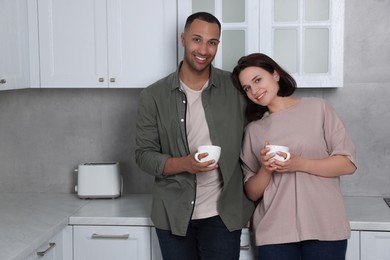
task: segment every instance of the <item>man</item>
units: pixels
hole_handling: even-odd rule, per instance
[[[239,259],[241,229],[250,218],[254,205],[246,197],[243,190],[243,179],[239,161],[239,156],[245,122],[244,113],[245,101],[232,84],[230,73],[214,68],[211,64],[217,52],[221,30],[221,26],[217,18],[208,13],[200,12],[188,17],[181,38],[181,42],[184,49],[184,57],[177,71],[160,80],[143,90],[140,95],[136,138],[136,161],[140,168],[155,177],[153,193],[152,219],[155,225],[163,257],[169,260],[198,259],[222,260]],[[198,146],[210,144],[221,146],[221,156],[217,165],[210,166],[215,161],[198,162],[193,158]],[[208,155],[204,153],[199,156],[200,159]]]

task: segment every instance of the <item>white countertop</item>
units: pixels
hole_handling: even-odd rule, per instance
[[[377,231],[390,231],[390,208],[383,199],[382,197],[344,197],[345,206],[347,211],[348,217],[350,221],[350,225],[352,230]]]
[[[120,198],[112,199],[80,200],[75,194],[37,193],[0,193],[0,260],[20,259],[30,253],[61,230],[67,225],[117,225],[124,226],[128,225],[147,226],[153,225],[150,219],[151,201],[151,195],[126,195]],[[381,197],[345,197],[345,203],[352,230],[390,231],[390,209]]]
[[[107,225],[134,226],[132,225],[141,226],[154,226],[150,218],[151,213],[152,201],[151,195],[143,194],[135,194],[133,195],[126,195],[118,199],[90,200],[88,203],[69,218],[69,224],[74,225]]]
[[[80,200],[71,194],[25,193],[0,193],[0,260],[20,259],[33,251],[65,227],[68,223],[69,216],[73,214],[80,208],[88,202]]]

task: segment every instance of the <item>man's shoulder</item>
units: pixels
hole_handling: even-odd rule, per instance
[[[213,66],[212,69],[212,75],[217,76],[215,77],[231,80],[231,72],[218,68],[217,68]]]

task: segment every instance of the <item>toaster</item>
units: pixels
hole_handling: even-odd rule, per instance
[[[123,187],[122,179],[119,170],[119,162],[94,162],[92,163],[85,163],[78,165],[78,168],[74,170],[78,173],[77,180],[77,184],[75,187],[75,191],[79,198],[87,199],[88,198],[115,198],[120,197],[122,193]]]

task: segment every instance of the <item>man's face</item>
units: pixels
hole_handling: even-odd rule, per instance
[[[198,72],[202,72],[207,69],[208,69],[216,54],[219,42],[219,29],[218,25],[214,23],[210,23],[197,19],[195,19],[190,26],[181,36],[181,41],[184,48],[184,58],[183,62],[187,64],[192,71]]]

